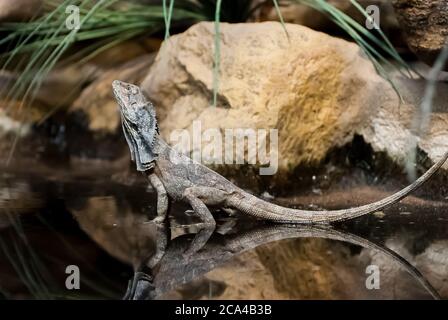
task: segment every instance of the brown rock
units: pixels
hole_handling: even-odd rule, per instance
[[[49,113],[51,112],[50,108],[39,102],[35,101],[32,103],[27,103],[20,100],[8,101],[4,99],[0,99],[0,114],[3,119],[9,118],[13,122],[21,123],[26,124],[31,124],[37,122],[43,118]],[[8,132],[7,127],[5,124],[3,131]],[[2,127],[0,124],[0,128]]]
[[[313,8],[298,1],[286,0],[281,3],[280,8],[280,12],[284,21],[288,23],[293,23],[303,25],[319,31],[324,31],[330,34],[342,34],[345,32],[331,20],[328,15],[321,13]],[[377,5],[380,11],[380,27],[395,45],[400,47],[405,46],[393,8],[390,2],[379,0],[358,0],[357,2],[364,8],[370,5]],[[331,0],[325,1],[352,18],[363,26],[365,25],[366,19],[364,15],[354,6],[349,1]],[[270,2],[265,2],[258,0],[263,3],[260,8],[254,12],[252,19],[256,21],[279,21],[279,17],[274,5]]]
[[[162,136],[170,142],[170,133],[177,129],[192,130],[192,120],[201,120],[202,130],[209,128],[225,129],[230,128],[279,129],[279,171],[287,172],[301,164],[311,164],[320,162],[329,151],[350,141],[355,133],[363,135],[376,151],[385,151],[398,162],[402,162],[406,157],[413,118],[418,109],[426,82],[395,77],[395,81],[406,101],[400,106],[397,95],[388,82],[377,74],[371,63],[355,44],[317,32],[302,26],[287,24],[290,42],[286,37],[280,24],[273,22],[244,24],[221,24],[221,59],[217,108],[211,107],[213,91],[213,54],[214,28],[212,23],[199,23],[182,34],[171,37],[162,47],[142,86],[152,100],[156,102]],[[446,92],[446,84],[440,84],[440,94],[436,96],[429,132],[419,140],[419,147],[427,153],[432,161],[437,161],[448,148],[447,110],[443,103]]]
[[[382,99],[378,100],[378,107],[375,112],[371,113],[370,120],[364,124],[363,128],[359,132],[367,142],[371,144],[375,151],[384,151],[399,163],[403,163],[409,151],[410,141],[412,135],[414,118],[420,114],[420,103],[423,96],[426,85],[426,80],[422,79],[407,79],[400,76],[394,76],[393,78],[405,100],[405,103],[400,105],[394,97],[394,91],[388,90],[381,93]],[[437,93],[434,97],[432,112],[429,118],[429,126],[417,139],[418,147],[426,153],[433,162],[441,158],[448,149],[448,107],[446,103],[448,100],[448,84],[440,82],[437,87]],[[442,167],[448,170],[448,162]]]
[[[52,111],[48,107],[37,101],[31,103],[27,103],[21,100],[8,101],[0,98],[0,153],[2,160],[8,157],[15,139],[19,137],[21,138],[29,135],[32,131],[32,125],[42,119]]]
[[[283,1],[279,8],[282,17],[285,22],[303,25],[316,30],[324,30],[334,26],[326,15],[314,9],[307,5],[295,1],[287,0],[288,1]],[[276,9],[273,3],[269,2],[265,2],[262,0],[257,1],[262,4],[260,8],[254,12],[253,18],[257,21],[279,21],[279,17]],[[346,12],[350,9],[351,5],[349,1],[328,0],[327,2],[339,10]]]
[[[71,105],[80,94],[84,85],[85,85],[97,77],[98,70],[96,67],[90,64],[80,66],[78,65],[72,65],[62,68],[57,68],[50,72],[43,82],[36,96],[37,101],[49,107],[53,112],[57,109],[64,108]]]
[[[90,60],[89,63],[94,65],[101,70],[106,71],[115,68],[139,57],[154,52],[158,50],[160,46],[160,40],[153,38],[145,38],[140,40],[129,40],[116,45],[108,49],[101,52]]]
[[[69,105],[79,96],[83,85],[94,78],[97,69],[91,65],[85,65],[81,67],[77,66],[70,66],[62,68],[57,68],[50,72],[42,82],[32,101],[29,94],[26,102],[20,99],[10,100],[10,92],[20,75],[4,70],[0,72],[0,83],[2,90],[0,90],[0,112],[3,110],[5,116],[23,123],[34,123],[41,122],[56,111]]]
[[[115,133],[120,123],[120,118],[115,99],[112,92],[111,85],[112,81],[117,79],[133,83],[139,83],[144,77],[153,60],[153,55],[144,55],[128,62],[114,69],[108,71],[103,74],[95,81],[87,87],[73,104],[68,112],[83,111],[87,117],[90,130],[106,133]]]
[[[299,25],[287,25],[290,41],[286,37],[280,24],[272,22],[244,24],[221,24],[221,63],[218,107],[209,107],[213,90],[213,23],[199,23],[180,35],[174,36],[162,47],[142,86],[153,100],[157,103],[162,135],[168,140],[170,133],[176,129],[190,128],[193,120],[201,120],[203,129],[212,128],[277,128],[279,132],[279,167],[284,169],[303,163],[312,163],[322,160],[329,149],[349,142],[357,127],[365,122],[377,102],[377,93],[383,91],[388,85],[376,73],[370,62],[355,44],[320,33]]]
[[[413,52],[423,61],[431,65],[437,57],[446,42],[448,38],[448,2],[444,0],[393,0],[392,3],[395,9],[400,26],[405,33],[408,45]]]
[[[41,11],[43,6],[43,0],[2,0],[0,3],[0,22],[5,21],[19,21],[31,19],[33,17]]]

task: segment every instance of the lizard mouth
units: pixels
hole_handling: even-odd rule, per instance
[[[116,90],[120,88],[124,87],[124,83],[123,82],[118,80],[114,80],[112,83],[112,88],[113,86],[114,90]]]

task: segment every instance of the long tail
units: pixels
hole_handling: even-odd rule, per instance
[[[232,197],[229,201],[229,205],[249,215],[266,220],[270,220],[280,223],[299,223],[304,224],[323,223],[327,223],[346,220],[361,216],[367,214],[372,213],[385,208],[399,201],[428,181],[431,177],[445,162],[448,158],[448,151],[444,156],[427,171],[413,183],[392,195],[376,202],[354,208],[338,210],[328,210],[318,211],[302,210],[287,208],[264,201],[250,194],[246,193],[241,197]]]

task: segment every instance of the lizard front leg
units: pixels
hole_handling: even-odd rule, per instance
[[[153,282],[153,278],[148,271],[137,271],[134,273],[133,280],[129,281],[127,290],[122,300],[147,300],[150,296],[151,291],[154,290]]]
[[[157,216],[153,221],[156,223],[163,223],[165,220],[167,215],[168,209],[168,198],[166,190],[162,182],[158,176],[153,172],[152,172],[147,175],[147,176],[152,186],[153,186],[157,193]]]
[[[170,230],[166,223],[155,223],[156,231],[156,247],[154,253],[149,258],[142,261],[137,261],[134,263],[135,269],[134,275],[131,281],[129,281],[127,290],[123,300],[146,300],[150,297],[152,289],[154,291],[152,271],[164,256],[170,237]]]

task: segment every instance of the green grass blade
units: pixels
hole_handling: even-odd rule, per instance
[[[170,0],[170,2],[168,12],[167,11],[166,1],[168,0],[163,0],[163,12],[165,24],[165,40],[169,38],[170,34],[170,26],[173,12],[174,4],[174,0]]]
[[[278,0],[272,0],[274,4],[277,15],[278,16],[283,29],[289,41],[289,34],[287,30],[286,25],[285,23],[279,7]]]
[[[215,18],[214,25],[215,29],[214,46],[214,53],[213,76],[213,97],[212,106],[215,107],[217,106],[217,99],[219,87],[219,81],[220,59],[221,59],[220,52],[220,20],[221,0],[217,0],[216,4],[215,13]]]

